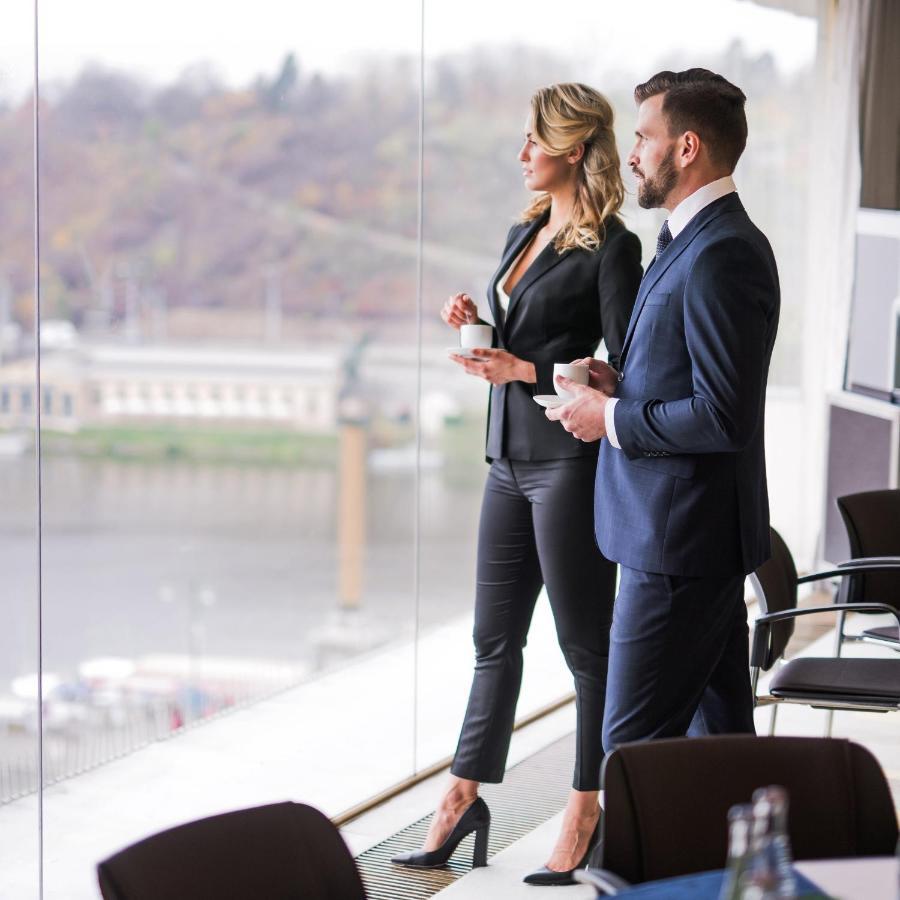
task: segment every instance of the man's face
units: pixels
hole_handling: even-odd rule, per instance
[[[670,137],[667,124],[662,111],[663,95],[659,94],[645,100],[639,105],[635,144],[628,158],[628,163],[638,183],[637,199],[641,208],[658,208],[666,205],[666,200],[679,181],[679,172],[675,164],[676,140]]]

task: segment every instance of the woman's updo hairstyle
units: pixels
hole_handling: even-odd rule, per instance
[[[558,253],[571,248],[596,250],[605,240],[605,221],[617,216],[624,200],[624,188],[613,127],[614,113],[609,101],[597,91],[581,83],[560,83],[538,90],[531,99],[532,121],[532,138],[547,153],[553,156],[566,156],[583,143],[584,153],[578,164],[576,195],[571,219],[559,232],[553,242]],[[543,192],[536,196],[522,214],[521,219],[524,223],[535,219],[549,208],[551,201],[550,195]]]

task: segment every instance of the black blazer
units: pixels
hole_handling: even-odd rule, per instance
[[[509,233],[500,265],[488,285],[488,301],[496,324],[494,345],[534,364],[538,383],[533,385],[518,381],[491,387],[488,420],[486,455],[489,461],[500,458],[534,461],[597,455],[598,443],[585,443],[573,437],[557,423],[549,421],[533,398],[534,394],[554,394],[553,364],[593,355],[601,339],[605,339],[611,365],[616,367],[642,275],[640,240],[615,218],[607,223],[605,243],[597,250],[570,249],[558,254],[551,242],[541,251],[514,288],[505,317],[496,300],[497,281],[549,216],[549,211],[531,222],[514,225]]]

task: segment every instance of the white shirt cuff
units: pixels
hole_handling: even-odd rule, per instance
[[[607,434],[607,438],[612,446],[618,449],[622,449],[617,438],[614,419],[614,408],[618,401],[618,398],[610,398],[605,407],[605,426]]]

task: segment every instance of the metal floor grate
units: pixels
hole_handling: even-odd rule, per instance
[[[484,785],[480,792],[492,811],[488,853],[492,856],[527,834],[564,808],[571,785],[574,760],[574,732],[510,768],[502,785]],[[368,900],[418,900],[431,897],[470,870],[475,835],[468,836],[459,846],[446,867],[432,870],[402,868],[389,862],[395,854],[421,847],[431,818],[429,814],[359,855],[356,860],[367,892]]]

